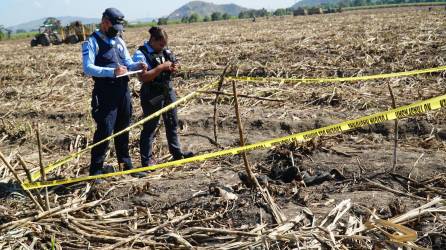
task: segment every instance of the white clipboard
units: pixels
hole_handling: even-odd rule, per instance
[[[130,71],[122,75],[116,76],[116,78],[119,78],[132,75],[140,73],[144,72],[142,71],[144,70],[139,70],[137,71]]]

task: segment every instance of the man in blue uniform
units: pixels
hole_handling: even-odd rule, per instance
[[[83,59],[83,68],[85,74],[93,77],[94,82],[94,86],[91,105],[93,118],[97,124],[97,128],[94,135],[94,143],[102,140],[114,133],[121,131],[130,125],[132,112],[131,98],[128,86],[129,76],[119,77],[118,76],[125,74],[130,70],[146,69],[147,65],[132,60],[124,42],[119,35],[123,30],[124,16],[119,10],[112,8],[107,8],[103,14],[100,30],[93,32],[87,41],[83,43],[82,47]],[[118,162],[126,171],[133,168],[129,151],[129,132],[115,138],[114,141]],[[106,153],[108,146],[108,142],[100,145],[92,149],[91,156],[90,175],[98,175],[104,173],[103,167]],[[142,177],[144,174],[134,174],[135,177]]]
[[[138,49],[133,56],[133,60],[148,64],[148,69],[140,75],[139,79],[142,83],[141,93],[140,97],[144,115],[146,117],[154,113],[164,107],[176,101],[176,96],[172,81],[172,73],[176,72],[178,68],[178,63],[174,55],[170,50],[166,49],[168,40],[167,34],[161,27],[152,27],[149,31],[151,39]],[[178,124],[177,110],[174,109],[163,114],[163,118],[168,142],[169,150],[174,160],[192,157],[193,152],[182,152],[181,149],[177,132]],[[141,162],[143,167],[156,164],[153,157],[152,146],[160,116],[144,124],[140,139],[140,146]]]

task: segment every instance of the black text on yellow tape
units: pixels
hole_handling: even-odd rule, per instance
[[[150,120],[154,119],[154,118],[159,116],[166,112],[175,108],[181,104],[186,102],[190,100],[199,95],[201,91],[205,91],[210,89],[218,84],[218,82],[214,82],[209,84],[208,84],[198,90],[193,92],[171,104],[165,107],[145,118],[137,122],[123,130],[104,139],[81,150],[68,156],[57,161],[45,167],[45,172],[48,173],[69,162],[75,159],[79,156],[87,152],[93,148],[101,144],[111,140],[116,137],[123,134],[128,132],[134,128],[142,125]],[[37,180],[41,176],[41,172],[37,171],[31,175],[33,181]]]
[[[306,141],[321,136],[334,134],[351,130],[371,124],[381,123],[387,121],[408,117],[434,110],[446,107],[446,95],[442,95],[434,98],[418,102],[395,109],[371,115],[329,126],[274,139],[269,140],[241,147],[224,150],[207,154],[196,156],[192,158],[169,162],[153,166],[106,174],[69,179],[29,183],[24,183],[23,188],[28,190],[32,189],[55,186],[85,181],[125,175],[139,172],[155,170],[164,168],[181,166],[188,163],[201,162],[219,157],[235,155],[245,152],[262,149],[266,149],[280,144],[298,141]]]
[[[297,83],[318,83],[341,82],[347,82],[362,81],[379,79],[394,78],[410,76],[446,71],[446,66],[442,66],[440,67],[432,68],[417,70],[402,72],[390,73],[384,74],[380,74],[364,76],[349,77],[337,78],[289,78],[265,77],[227,77],[228,80],[233,80],[249,82],[256,82],[275,81]]]

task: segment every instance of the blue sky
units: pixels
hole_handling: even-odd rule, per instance
[[[166,0],[162,1],[146,0],[49,0],[0,0],[0,25],[9,26],[49,16],[70,16],[93,17],[100,17],[104,9],[108,7],[115,7],[121,10],[129,20],[140,18],[165,16],[169,14],[182,5],[190,1],[187,0]],[[272,9],[288,7],[294,4],[298,0],[269,0],[265,1],[253,0],[208,0],[208,2],[213,2],[218,4],[227,3],[233,3],[250,8],[263,8]]]

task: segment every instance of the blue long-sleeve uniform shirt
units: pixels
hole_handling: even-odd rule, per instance
[[[99,46],[97,42],[95,37],[90,36],[88,40],[84,42],[82,46],[83,62],[83,69],[85,74],[94,77],[114,77],[114,72],[117,65],[114,68],[110,67],[100,67],[95,65],[95,58],[99,51]],[[109,38],[107,37],[99,31],[96,31],[100,37],[104,39],[105,42],[112,45],[117,43],[117,39],[119,39],[119,43],[124,46],[118,46],[119,56],[125,59],[122,61],[125,67],[126,66],[128,70],[139,70],[140,66],[139,62],[134,62],[131,57],[127,49],[124,41],[118,36],[114,38]]]

